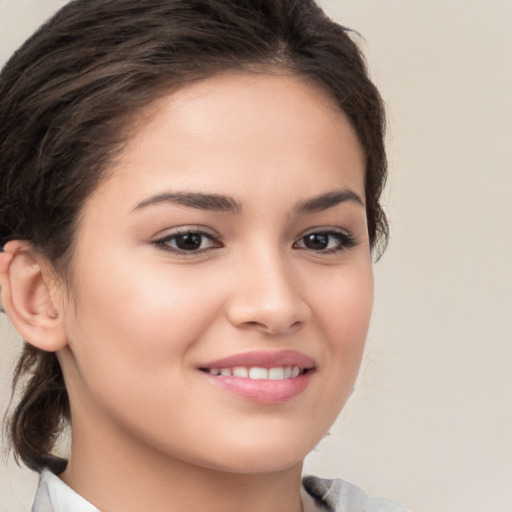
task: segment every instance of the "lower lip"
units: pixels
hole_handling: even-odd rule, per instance
[[[276,404],[283,403],[299,395],[305,390],[309,383],[313,370],[310,370],[305,373],[293,378],[279,380],[242,378],[231,376],[219,376],[203,372],[206,378],[215,385],[223,389],[238,395],[249,401],[264,404]]]

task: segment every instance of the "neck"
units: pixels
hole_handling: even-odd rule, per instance
[[[302,462],[288,468],[266,473],[233,473],[213,468],[202,467],[173,457],[126,439],[122,432],[116,432],[108,442],[99,443],[98,439],[105,439],[105,431],[101,437],[90,431],[82,431],[74,427],[71,456],[66,471],[60,476],[70,487],[101,510],[112,512],[133,512],[143,510],[155,512],[172,512],[186,510],[190,512],[233,512],[243,510],[247,512],[298,512],[302,510],[300,493]]]

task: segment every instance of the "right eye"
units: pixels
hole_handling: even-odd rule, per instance
[[[219,239],[210,234],[199,230],[187,229],[172,233],[171,233],[153,242],[161,249],[176,253],[189,254],[195,254],[203,252],[213,248],[217,248],[222,246]]]

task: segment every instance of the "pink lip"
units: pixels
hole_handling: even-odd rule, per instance
[[[207,372],[201,372],[209,382],[222,389],[235,394],[249,401],[264,404],[278,404],[283,403],[301,394],[307,387],[314,372],[315,366],[314,360],[303,354],[293,351],[282,351],[278,352],[251,352],[239,354],[210,362],[201,366],[201,369],[211,369],[234,368],[238,366],[270,368],[275,367],[297,366],[308,371],[294,378],[279,380],[262,380],[230,376],[214,375]]]
[[[315,363],[313,359],[301,353],[289,350],[274,352],[265,352],[257,351],[238,354],[217,360],[201,365],[201,368],[220,368],[232,368],[241,366],[248,367],[258,367],[267,368],[289,366],[297,366],[304,369],[311,369],[315,367]]]

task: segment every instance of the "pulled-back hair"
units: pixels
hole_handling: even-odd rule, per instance
[[[387,221],[379,203],[386,176],[386,161],[384,145],[384,111],[379,93],[369,78],[362,54],[345,28],[331,21],[312,0],[74,0],[64,7],[20,48],[5,66],[0,76],[0,246],[13,239],[27,240],[53,263],[56,271],[66,275],[71,257],[77,220],[83,204],[105,175],[113,158],[129,135],[127,130],[143,108],[158,98],[194,81],[228,70],[293,73],[322,88],[349,117],[366,155],[365,194],[370,246],[377,256],[384,247],[387,237]],[[70,414],[69,402],[62,373],[55,354],[38,350],[26,342],[14,375],[13,388],[26,378],[20,402],[14,410],[8,428],[16,456],[35,471],[47,467],[58,473],[64,469],[66,462],[52,455],[54,443]]]

